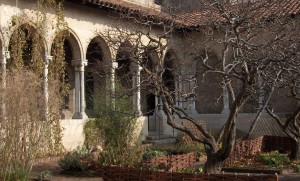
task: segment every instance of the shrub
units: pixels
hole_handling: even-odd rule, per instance
[[[164,156],[168,155],[187,154],[185,153],[195,152],[197,155],[197,157],[204,155],[204,146],[201,144],[182,144],[178,145],[166,146],[162,146],[156,145],[147,147],[144,151],[143,158],[144,160],[149,159],[156,157]]]
[[[91,155],[89,150],[85,147],[78,147],[78,148],[68,153],[63,157],[65,158],[60,159],[58,163],[61,168],[65,170],[80,171],[87,171],[89,168],[92,162],[92,155]]]
[[[148,147],[143,154],[143,160],[149,160],[153,158],[165,156],[167,155],[167,152],[158,150],[155,150],[149,147]]]
[[[279,168],[283,167],[285,164],[291,162],[286,154],[281,154],[277,151],[274,152],[258,154],[255,156],[259,159],[265,164],[272,167]]]
[[[0,173],[5,178],[7,173],[10,177],[13,175],[18,175],[22,173],[26,173],[29,174],[34,161],[38,156],[42,156],[46,154],[59,154],[61,151],[61,132],[59,122],[59,102],[56,90],[52,89],[55,83],[49,85],[49,96],[52,101],[48,103],[48,111],[46,111],[46,105],[43,92],[43,82],[40,77],[30,70],[23,69],[12,69],[7,72],[6,83],[5,88],[1,89],[0,97],[1,109],[5,115],[0,117],[0,128],[1,132],[0,143]]]
[[[130,165],[134,165],[140,161],[142,156],[142,148],[139,142],[139,134],[136,130],[137,124],[136,118],[128,112],[128,109],[130,102],[128,104],[128,99],[116,99],[113,105],[108,105],[105,103],[101,102],[102,104],[97,105],[95,111],[97,118],[90,119],[84,126],[85,140],[85,144],[88,147],[92,147],[101,146],[103,150],[99,155],[99,159],[100,163],[105,164],[115,164]],[[98,100],[106,100],[104,99],[95,99]]]

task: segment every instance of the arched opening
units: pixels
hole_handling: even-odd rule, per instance
[[[116,70],[116,74],[117,84],[119,84],[119,87],[120,85],[122,90],[122,88],[126,89],[130,89],[132,86],[132,75],[130,69],[130,64],[131,46],[129,45],[124,43],[123,45],[122,43],[117,53],[116,60],[118,64],[118,66]]]
[[[64,48],[64,59],[66,64],[65,65],[65,78],[69,85],[69,94],[64,97],[64,101],[63,108],[68,110],[72,110],[73,112],[72,100],[70,100],[72,96],[73,92],[71,91],[75,89],[75,83],[74,68],[72,65],[73,56],[73,52],[71,44],[69,40],[67,39],[66,39],[63,44]]]
[[[65,90],[63,86],[61,91],[66,91],[63,98],[62,111],[62,119],[71,119],[75,111],[75,70],[72,64],[72,60],[77,60],[81,58],[80,54],[80,50],[78,42],[73,34],[65,31],[66,32],[60,32],[55,38],[51,47],[51,53],[53,56],[53,60],[50,64],[50,69],[58,69],[57,65],[58,66],[63,66],[64,68],[63,74],[59,78],[62,83],[69,88]],[[56,72],[56,74],[61,74],[60,72]]]
[[[203,74],[205,69],[201,63],[201,61],[197,61],[196,70],[196,77],[197,81],[196,90],[197,94],[196,107],[197,112],[201,114],[206,114],[221,113],[223,109],[223,99],[219,99],[223,97],[223,89],[220,84],[222,78],[214,73],[210,73],[210,72]],[[214,67],[218,67],[220,62],[217,56],[213,54],[212,53],[207,61],[210,66]]]
[[[165,88],[171,95],[173,99],[174,103],[175,105],[176,103],[176,90],[175,83],[176,85],[175,78],[175,74],[174,76],[175,70],[176,72],[175,65],[176,57],[173,51],[168,51],[165,57],[164,62],[164,72],[162,76],[163,81]]]
[[[132,107],[133,109],[132,100],[132,90],[131,92],[132,84],[132,75],[133,77],[131,70],[131,61],[132,47],[129,43],[125,42],[127,43],[122,43],[119,48],[116,57],[116,61],[118,64],[118,66],[115,73],[116,73],[116,91],[115,89],[117,99],[115,100],[116,102],[117,108],[122,109],[122,111],[124,111],[132,113]]]
[[[149,116],[154,114],[156,107],[156,98],[155,91],[153,87],[154,81],[153,83],[152,77],[148,74],[147,73],[145,69],[148,69],[152,73],[155,68],[155,64],[153,58],[153,53],[147,52],[145,52],[143,57],[142,58],[142,65],[143,69],[141,72],[141,80],[142,84],[141,87],[141,110],[143,115]]]
[[[43,70],[45,49],[44,44],[43,38],[39,35],[34,27],[28,24],[24,24],[20,26],[12,33],[9,44],[10,57],[10,61],[8,62],[7,63],[7,68],[11,69],[14,68],[22,68],[29,69],[42,76]]]
[[[95,113],[100,109],[101,109],[101,105],[106,104],[106,98],[108,94],[107,89],[107,76],[109,64],[108,61],[109,52],[108,47],[104,41],[104,40],[99,37],[94,37],[88,45],[86,57],[88,61],[88,64],[85,70],[85,90],[86,108],[86,112],[89,117],[96,117]]]

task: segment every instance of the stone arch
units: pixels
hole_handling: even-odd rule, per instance
[[[179,61],[177,56],[174,50],[172,49],[171,49],[167,51],[164,57],[164,72],[162,76],[163,81],[165,86],[171,94],[174,100],[174,104],[176,104],[177,98],[176,92],[178,88],[177,83],[179,72],[179,67],[176,67],[179,65]]]
[[[111,69],[111,52],[107,44],[104,39],[99,36],[92,38],[87,48],[86,55],[87,61],[88,59],[88,64],[85,71],[86,76],[85,85],[86,112],[90,118],[94,116],[94,111],[98,105],[105,103],[105,101],[107,93],[107,86],[109,70]]]
[[[143,85],[141,85],[141,110],[144,116],[145,115],[152,115],[155,111],[157,104],[157,99],[154,91],[153,90],[153,82],[150,81],[152,80],[148,80],[149,76],[147,75],[145,70],[141,70],[141,80],[143,83]],[[150,47],[146,49],[142,56],[142,58],[141,63],[143,68],[154,69],[155,69],[159,60],[158,55],[156,51]]]
[[[196,87],[197,85],[196,91],[197,95],[196,106],[197,113],[204,114],[221,113],[223,109],[223,102],[222,98],[223,92],[223,88],[219,85],[220,79],[221,78],[215,75],[217,74],[206,73],[206,74],[203,78],[203,71],[201,61],[197,61],[196,70]],[[209,55],[208,63],[212,66],[218,66],[219,62],[220,62],[218,56],[213,52],[212,51]],[[204,58],[204,52],[202,55]],[[201,55],[200,56],[199,58],[201,58]]]
[[[116,55],[116,61],[118,64],[118,66],[116,70],[116,79],[120,85],[116,85],[118,86],[122,86],[122,88],[128,89],[132,87],[132,77],[131,66],[133,50],[133,46],[129,43],[131,42],[126,41],[126,42],[121,43]]]
[[[41,73],[42,73],[43,67],[43,63],[45,56],[45,52],[47,51],[47,47],[45,39],[38,33],[36,27],[30,23],[24,23],[19,26],[14,28],[10,37],[8,44],[8,49],[10,52],[10,60],[8,63],[7,67],[9,68],[21,66],[21,64],[28,68],[30,67],[32,69],[37,70]],[[15,45],[22,46],[20,51],[20,49],[16,49],[12,48],[17,46]],[[17,57],[18,57],[22,59],[22,63],[17,61]],[[34,58],[32,57],[34,52],[35,52],[35,57]],[[42,44],[44,46],[39,46]],[[21,53],[21,57],[20,57],[20,53]]]
[[[0,29],[0,51],[1,53],[0,58],[4,58],[3,55],[4,57],[4,53],[5,49],[4,46],[5,44],[2,32]]]
[[[62,36],[64,40],[63,45],[64,49],[65,71],[65,80],[66,80],[68,85],[69,85],[68,95],[66,95],[64,99],[64,103],[62,107],[62,118],[65,119],[71,119],[75,111],[75,69],[71,62],[74,60],[78,60],[83,59],[82,52],[81,44],[75,33],[69,29],[65,31],[61,32],[55,36],[52,42],[51,49],[51,53],[54,57],[55,60],[54,47],[55,39],[58,38],[62,38]]]

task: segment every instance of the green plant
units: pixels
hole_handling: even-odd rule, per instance
[[[166,156],[167,154],[167,152],[158,150],[155,150],[149,147],[147,148],[146,148],[143,154],[143,160],[148,160],[153,158],[158,157]]]
[[[39,176],[40,181],[49,180],[53,179],[52,178],[52,172],[48,170],[44,170],[46,171],[41,172]]]
[[[61,168],[65,170],[82,171],[87,171],[89,168],[93,159],[92,160],[92,155],[91,155],[89,150],[85,147],[78,147],[78,148],[68,153],[63,157],[65,158],[60,159],[58,163]]]
[[[187,167],[185,168],[178,169],[174,172],[183,173],[195,173],[195,168],[191,167]]]
[[[269,166],[277,168],[282,168],[284,165],[285,164],[289,163],[290,161],[287,155],[285,154],[281,154],[277,151],[274,152],[258,154],[255,156],[259,159],[265,164],[268,166]]]
[[[158,145],[146,147],[145,151],[144,149],[143,159],[149,159],[162,156],[168,155],[187,154],[185,153],[195,152],[197,155],[197,157],[203,156],[204,154],[204,149],[203,144],[179,144],[181,145],[163,146],[158,146]]]
[[[0,175],[1,180],[6,181],[27,181],[29,176],[29,170],[27,168],[20,165],[17,166],[12,168],[6,168],[5,172],[2,172]]]
[[[100,145],[103,150],[99,155],[99,162],[102,164],[112,164],[133,165],[141,160],[142,152],[142,148],[139,142],[139,133],[137,130],[137,121],[135,117],[128,111],[129,106],[131,103],[128,99],[123,97],[122,99],[112,99],[110,104],[100,103],[95,102],[95,113],[97,118],[90,119],[84,126],[85,140],[85,145],[91,148]],[[103,95],[100,97],[93,100],[108,100],[107,96]]]

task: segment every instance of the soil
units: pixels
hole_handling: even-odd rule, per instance
[[[77,175],[67,174],[69,175],[62,174],[62,170],[58,165],[57,161],[53,161],[45,163],[40,163],[34,166],[33,166],[31,174],[32,176],[32,178],[38,178],[41,173],[48,170],[49,171],[52,173],[52,177],[51,181],[102,181],[102,178],[98,177],[80,177]]]

